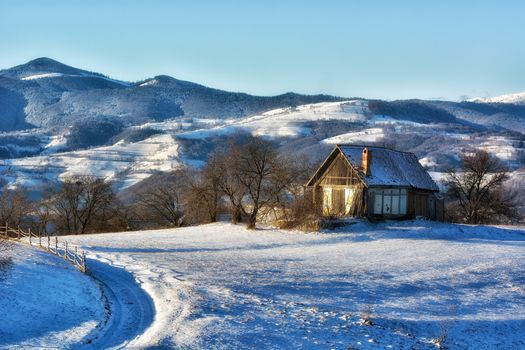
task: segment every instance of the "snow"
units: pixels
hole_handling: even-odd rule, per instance
[[[493,97],[479,98],[481,97],[470,99],[469,101],[471,102],[490,103],[521,103],[525,102],[525,92],[521,92],[519,93],[515,93],[502,95],[500,96]]]
[[[437,165],[434,158],[432,157],[424,157],[420,159],[419,158],[419,163],[424,167],[432,167]]]
[[[507,160],[508,161],[517,158],[517,151],[513,143],[517,142],[515,140],[500,136],[489,136],[482,142],[477,145],[477,148],[487,151],[489,153],[494,155],[503,160]]]
[[[61,347],[68,347],[79,342],[95,330],[104,314],[103,305],[100,300],[100,290],[93,280],[80,272],[65,260],[39,250],[17,244],[13,244],[10,250],[13,258],[11,267],[4,271],[0,270],[0,311],[2,309],[0,327],[0,348]]]
[[[322,143],[331,144],[352,143],[356,142],[362,144],[380,141],[384,137],[384,133],[382,128],[369,128],[361,131],[353,132],[342,134],[329,138],[323,140]]]
[[[102,79],[111,82],[119,84],[125,86],[131,86],[132,84],[130,83],[114,79],[99,75],[86,73],[81,73],[80,75],[76,74],[66,74],[55,72],[47,72],[43,73],[35,74],[21,78],[21,80],[34,80],[47,78],[68,77],[85,77]]]
[[[154,79],[149,79],[151,80],[148,80],[144,82],[139,85],[140,87],[149,86],[157,85],[158,84],[158,80]]]
[[[59,135],[55,135],[51,136],[49,142],[44,146],[44,150],[41,154],[50,154],[55,153],[59,151],[61,151],[67,147],[67,139],[65,135],[63,134],[57,134]]]
[[[372,124],[383,125],[403,125],[421,128],[432,128],[433,126],[431,125],[419,123],[407,120],[397,119],[388,116],[380,115],[375,115],[371,118],[370,118],[368,122]]]
[[[473,349],[520,348],[525,347],[525,315],[523,279],[525,268],[525,228],[469,226],[420,221],[369,223],[359,221],[352,225],[323,233],[307,233],[269,229],[247,230],[242,226],[221,223],[178,229],[67,237],[89,251],[88,257],[128,271],[152,298],[156,312],[153,323],[141,335],[128,342],[129,347],[165,347],[205,349],[258,348],[273,349],[339,349],[356,348],[435,349],[434,340],[446,333],[445,345],[451,348]],[[373,325],[367,325],[364,319],[370,319]]]
[[[43,74],[39,74],[28,76],[21,78],[21,80],[33,80],[45,78],[50,78],[61,77],[65,75],[61,73],[41,73]]]

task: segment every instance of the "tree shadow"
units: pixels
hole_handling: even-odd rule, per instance
[[[467,225],[418,220],[412,220],[408,221],[387,221],[376,223],[363,222],[338,228],[337,231],[332,231],[326,230],[322,232],[329,236],[330,241],[338,242],[342,241],[365,242],[386,239],[436,240],[467,243],[486,243],[523,246],[525,242],[525,227],[519,226],[513,227],[511,226],[503,227],[480,225]]]

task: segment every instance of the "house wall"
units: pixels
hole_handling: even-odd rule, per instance
[[[383,187],[379,188],[370,188],[367,190],[368,206],[368,216],[374,218],[408,218],[421,217],[434,220],[443,220],[443,215],[442,211],[443,203],[441,199],[440,201],[432,191],[425,191],[394,187]]]
[[[431,218],[435,219],[436,207],[435,197],[433,192],[427,191],[413,190],[409,192],[409,213],[410,217],[416,217]]]

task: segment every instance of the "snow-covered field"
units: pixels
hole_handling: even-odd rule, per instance
[[[93,280],[79,271],[63,259],[36,249],[18,244],[13,244],[9,249],[13,258],[11,265],[4,269],[0,268],[0,349],[23,348],[68,347],[72,344],[80,344],[84,340],[89,339],[90,335],[97,332],[97,327],[104,315],[104,310],[100,290]]]
[[[132,274],[152,299],[155,307],[155,319],[142,335],[131,341],[128,346],[144,347],[155,346],[209,349],[284,349],[346,349],[350,348],[389,349],[436,349],[435,340],[441,338],[450,349],[517,349],[525,347],[525,336],[522,331],[525,326],[525,229],[519,228],[460,226],[422,221],[371,223],[360,222],[331,232],[311,233],[265,229],[249,231],[243,227],[222,223],[178,229],[79,236],[67,238],[89,251],[89,258],[100,262],[92,262],[94,276],[111,285],[110,269],[121,267]]]

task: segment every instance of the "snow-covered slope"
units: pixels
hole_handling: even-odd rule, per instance
[[[179,147],[170,134],[162,134],[150,137],[145,140],[133,143],[119,142],[111,146],[100,147],[86,150],[23,158],[0,161],[0,174],[10,182],[32,189],[38,188],[45,184],[70,175],[91,175],[115,182],[118,189],[123,189],[149,176],[156,171],[170,171],[180,166]],[[55,147],[61,141],[53,139],[50,144]]]
[[[480,97],[469,100],[469,101],[473,102],[488,103],[502,103],[521,104],[525,103],[525,92],[520,92],[522,93],[516,93],[501,95],[501,96],[481,98]]]
[[[473,136],[473,131],[480,130],[468,124],[434,123],[423,123],[373,114],[364,100],[350,100],[338,102],[325,102],[271,110],[261,114],[243,118],[195,118],[177,117],[165,121],[151,122],[127,128],[130,133],[147,131],[145,140],[116,136],[110,145],[69,152],[63,152],[67,148],[68,134],[45,134],[37,130],[0,135],[0,142],[5,139],[5,144],[0,146],[0,152],[4,149],[12,153],[17,152],[22,155],[32,152],[38,156],[0,160],[0,175],[10,183],[33,187],[73,174],[98,176],[116,182],[119,189],[125,188],[147,177],[156,171],[169,171],[183,165],[201,166],[214,149],[224,143],[226,138],[242,133],[257,135],[274,140],[284,152],[303,153],[315,160],[325,156],[335,144],[347,143],[386,146],[415,153],[430,170],[439,172],[456,163],[457,157],[463,150],[475,147],[489,151],[508,163],[512,169],[520,168],[520,159],[525,152],[523,141],[507,133],[478,133]],[[10,144],[15,140],[25,140],[22,145]],[[22,146],[28,144],[29,140],[33,140],[30,148]]]
[[[421,221],[374,224],[359,223],[334,231],[314,234],[266,229],[247,231],[243,227],[221,223],[180,229],[68,237],[89,251],[89,256],[130,271],[153,299],[157,312],[153,325],[129,345],[137,347],[164,347],[206,349],[259,348],[272,349],[436,349],[436,339],[442,338],[442,345],[452,349],[517,349],[525,347],[525,315],[523,279],[525,268],[525,229],[454,225]]]
[[[69,348],[74,344],[80,343],[84,337],[94,331],[104,317],[104,306],[101,300],[100,290],[95,282],[86,275],[80,272],[66,261],[53,255],[21,245],[14,244],[10,249],[13,258],[12,263],[5,268],[0,268],[0,348],[4,349],[23,348]]]

